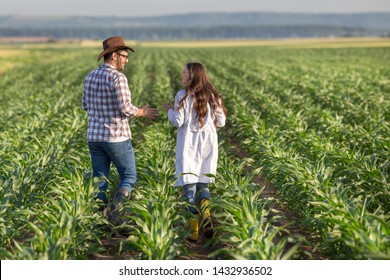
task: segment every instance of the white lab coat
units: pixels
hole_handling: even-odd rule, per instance
[[[214,124],[214,117],[209,106],[206,116],[204,118],[204,126],[200,128],[199,122],[196,121],[196,112],[192,107],[193,104],[191,95],[189,96],[181,109],[178,109],[180,100],[185,96],[185,88],[176,93],[174,108],[168,111],[168,118],[170,122],[178,128],[177,132],[176,151],[176,172],[177,180],[174,186],[181,186],[194,183],[210,183],[214,182],[214,178],[209,176],[204,176],[204,174],[216,174],[218,155],[218,140],[216,128]],[[222,108],[218,108],[216,113],[217,121],[217,127],[224,127],[226,118]]]

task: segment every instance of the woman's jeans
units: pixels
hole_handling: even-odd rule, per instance
[[[196,205],[197,204],[203,199],[209,199],[211,195],[208,186],[208,184],[204,183],[197,183],[195,184],[190,184],[184,185],[184,196],[186,200],[190,205],[189,207],[189,211],[193,214],[197,214],[198,212]]]
[[[107,202],[106,192],[108,187],[108,183],[103,177],[109,178],[110,168],[110,163],[112,162],[116,168],[119,174],[121,180],[118,188],[126,190],[130,194],[137,178],[134,153],[131,141],[130,139],[122,142],[88,142],[92,162],[93,174],[93,178],[97,177],[102,179],[99,185],[99,193],[97,198]]]

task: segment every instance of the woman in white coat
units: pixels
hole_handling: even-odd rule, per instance
[[[189,202],[189,211],[193,214],[189,220],[191,234],[187,238],[193,241],[198,241],[199,217],[198,208],[201,213],[201,223],[206,237],[212,237],[213,231],[209,207],[210,201],[210,192],[207,184],[214,182],[214,177],[209,176],[209,174],[215,175],[217,170],[218,150],[218,140],[216,127],[224,127],[226,118],[226,110],[220,95],[208,78],[204,66],[196,62],[190,62],[185,65],[182,74],[182,82],[185,88],[176,93],[174,108],[166,104],[163,108],[167,111],[169,121],[178,128],[177,134],[176,151],[176,172],[177,180],[174,186],[184,186],[185,199]]]

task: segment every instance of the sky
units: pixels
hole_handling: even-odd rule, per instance
[[[348,13],[371,12],[390,12],[390,0],[111,0],[5,0],[0,0],[0,15],[15,15],[34,16],[38,15],[63,16],[71,15],[80,16],[116,16],[120,17],[125,16],[133,17],[205,12],[246,12],[253,11],[276,12],[293,12],[316,13]]]

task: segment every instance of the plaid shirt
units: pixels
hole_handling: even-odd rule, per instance
[[[129,119],[137,114],[138,108],[131,104],[131,93],[128,86],[128,82],[126,76],[109,64],[105,63],[94,70],[87,75],[84,82],[84,88],[82,100],[82,109],[88,112],[88,131],[87,135],[88,141],[95,142],[105,142],[114,141],[119,138],[131,138],[131,134],[129,126]]]

